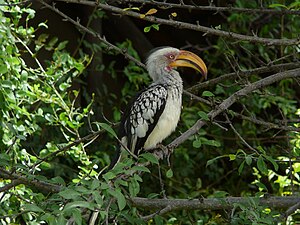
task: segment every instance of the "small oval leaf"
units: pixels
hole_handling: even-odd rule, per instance
[[[169,178],[172,178],[173,176],[173,172],[171,168],[166,172],[166,176]]]
[[[215,96],[212,92],[208,91],[204,91],[202,94],[203,97],[211,97]]]
[[[158,11],[154,8],[151,9],[147,11],[149,12],[145,13],[145,15],[151,15],[156,13]]]
[[[267,166],[262,156],[263,155],[260,155],[257,161],[257,167],[261,172],[261,173],[266,175],[268,172]]]

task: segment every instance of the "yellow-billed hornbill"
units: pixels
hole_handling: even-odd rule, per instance
[[[111,169],[119,160],[125,145],[136,157],[142,150],[152,149],[153,148],[172,133],[175,129],[179,120],[182,106],[182,101],[183,83],[178,71],[176,71],[176,67],[190,67],[200,72],[206,79],[207,71],[207,67],[201,58],[191,52],[171,47],[164,47],[156,50],[150,54],[146,62],[147,71],[154,82],[149,87],[142,91],[136,96],[131,105],[128,106],[122,118],[119,129],[119,138],[122,143],[115,158],[110,165]]]

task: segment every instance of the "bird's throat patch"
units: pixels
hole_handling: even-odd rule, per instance
[[[168,72],[169,72],[173,69],[172,68],[171,66],[167,66],[163,69],[166,70]]]

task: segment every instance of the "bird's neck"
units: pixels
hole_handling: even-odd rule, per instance
[[[173,86],[182,89],[183,82],[182,79],[177,71],[173,70],[169,71],[162,70],[164,71],[160,71],[159,74],[152,74],[151,78],[158,78],[154,80],[154,83],[159,84],[161,84],[166,85],[171,87]]]

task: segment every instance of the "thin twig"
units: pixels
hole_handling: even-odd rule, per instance
[[[158,166],[158,174],[160,185],[161,191],[163,195],[164,198],[168,198],[166,196],[166,192],[164,188],[164,183],[162,179],[161,168],[159,163],[157,164]]]
[[[225,112],[224,116],[225,115],[226,120],[233,131],[244,144],[245,145],[251,150],[258,154],[259,154],[259,152],[249,144],[248,143],[235,128],[229,119],[228,115]]]
[[[192,98],[190,99],[195,99],[200,102],[204,103],[210,106],[213,104],[209,101],[196,95],[193,95],[195,94],[188,92],[190,91],[183,90],[183,94],[187,95],[188,96]]]
[[[160,210],[159,210],[156,212],[146,216],[142,216],[141,219],[143,219],[145,221],[150,221],[148,220],[152,219],[157,215],[162,215],[167,213],[168,212],[172,211],[172,207],[169,205],[164,208]]]
[[[55,151],[50,153],[46,156],[42,158],[39,159],[36,163],[31,166],[31,168],[34,168],[41,164],[43,162],[50,158],[55,156],[60,153],[62,153],[68,150],[72,147],[76,145],[81,144],[81,143],[96,139],[100,134],[105,132],[107,132],[103,129],[85,136],[85,137],[74,140],[73,142]]]
[[[300,132],[300,128],[295,127],[291,126],[283,126],[277,125],[281,123],[279,121],[277,124],[269,122],[268,122],[251,117],[246,116],[233,111],[231,111],[229,112],[235,116],[235,117],[240,118],[244,120],[247,120],[253,123],[267,127],[267,129],[276,129],[288,131],[293,131]]]

